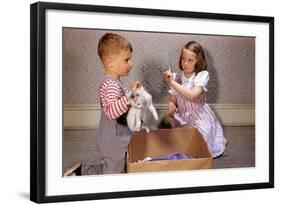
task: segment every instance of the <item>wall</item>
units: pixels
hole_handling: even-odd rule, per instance
[[[210,74],[210,79],[208,84],[207,101],[217,113],[225,125],[243,125],[254,124],[255,84],[255,37],[227,36],[219,36],[207,35],[164,33],[113,31],[123,36],[130,41],[134,49],[133,56],[133,68],[129,76],[123,79],[128,84],[134,80],[140,80],[144,86],[153,95],[153,100],[160,115],[163,116],[167,108],[168,94],[169,87],[163,81],[162,73],[169,65],[174,72],[179,72],[178,63],[181,50],[184,45],[189,41],[194,40],[198,42],[203,46],[208,64],[208,70]],[[64,28],[63,32],[64,38],[64,93],[65,115],[65,127],[85,127],[97,126],[98,118],[90,117],[99,115],[99,87],[104,71],[103,67],[97,54],[97,46],[99,38],[106,32],[105,30]]]

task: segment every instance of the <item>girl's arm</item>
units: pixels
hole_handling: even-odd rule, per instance
[[[174,80],[171,80],[170,84],[176,91],[189,100],[192,101],[196,100],[203,92],[203,87],[199,86],[196,86],[190,89],[185,87],[178,83]]]
[[[199,86],[196,86],[191,89],[185,87],[178,83],[173,79],[171,70],[170,69],[165,72],[164,73],[164,78],[166,82],[167,83],[175,90],[180,94],[189,100],[192,101],[196,100],[203,92],[203,87]]]
[[[173,117],[171,116],[176,112],[178,112],[177,105],[177,101],[176,96],[172,95],[170,95],[168,106],[168,110],[167,113],[169,117]]]
[[[173,103],[176,107],[177,105],[177,101],[176,96],[172,95],[170,95],[169,99],[169,103]]]

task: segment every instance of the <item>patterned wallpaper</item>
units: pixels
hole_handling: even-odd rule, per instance
[[[194,40],[200,43],[203,47],[207,60],[210,79],[207,88],[208,88],[207,97],[208,103],[233,104],[255,104],[255,37],[221,36],[185,34],[134,32],[113,31],[128,39],[131,43],[133,47],[133,68],[129,76],[122,79],[125,83],[129,84],[134,80],[140,80],[144,86],[153,96],[154,103],[162,103],[166,104],[168,97],[168,87],[163,80],[162,73],[169,65],[174,73],[179,71],[178,64],[181,48],[189,41]],[[97,46],[99,38],[107,31],[103,30],[64,28],[63,33],[64,42],[63,46],[64,78],[64,104],[94,104],[99,103],[98,90],[104,71],[101,63],[97,54]]]

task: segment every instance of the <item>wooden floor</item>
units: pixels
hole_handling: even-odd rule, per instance
[[[224,135],[228,142],[226,150],[224,154],[218,158],[214,159],[214,168],[227,168],[250,167],[255,167],[255,126],[242,126],[240,127],[224,127]],[[95,149],[95,129],[64,129],[63,150],[63,171],[73,163],[77,161],[88,162],[92,162],[97,160],[98,154]]]

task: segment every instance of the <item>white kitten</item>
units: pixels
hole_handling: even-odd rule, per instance
[[[132,106],[129,111],[127,117],[127,124],[130,130],[133,131],[141,131],[141,129],[145,129],[147,133],[148,131],[149,133],[149,128],[145,126],[144,125],[146,118],[146,113],[148,110],[152,113],[155,120],[158,120],[158,115],[154,106],[153,105],[152,101],[152,97],[142,86],[139,88],[135,90],[137,91],[134,91],[130,100]]]

